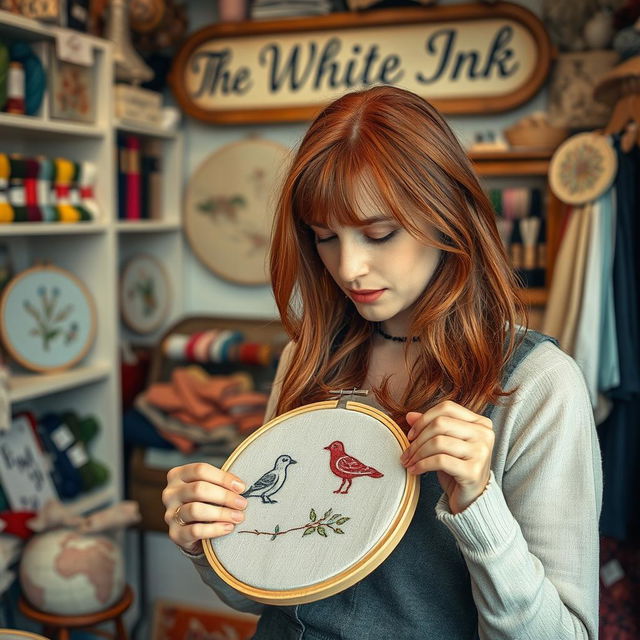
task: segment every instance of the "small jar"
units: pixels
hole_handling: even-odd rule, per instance
[[[24,69],[22,63],[18,61],[11,61],[9,67],[7,93],[6,112],[16,114],[25,114],[25,78]]]

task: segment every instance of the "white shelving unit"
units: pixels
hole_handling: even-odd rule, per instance
[[[10,398],[12,411],[31,410],[38,416],[50,411],[74,410],[81,415],[94,414],[102,425],[99,437],[90,445],[93,456],[110,467],[111,479],[108,485],[85,494],[72,503],[76,512],[85,512],[122,497],[122,432],[119,355],[121,328],[118,305],[119,267],[126,258],[142,250],[161,259],[171,277],[174,303],[169,323],[181,309],[182,245],[180,206],[182,139],[180,134],[116,123],[113,114],[113,63],[111,42],[83,35],[93,50],[94,62],[96,114],[95,124],[83,124],[53,119],[49,111],[49,96],[45,95],[40,111],[34,117],[0,113],[0,152],[66,157],[78,162],[90,161],[98,165],[95,197],[100,209],[100,217],[95,222],[72,224],[17,223],[0,225],[0,243],[8,245],[15,273],[27,268],[37,261],[48,261],[72,272],[83,281],[93,296],[98,313],[96,338],[87,356],[72,369],[60,373],[40,374],[28,371],[10,361]],[[162,139],[164,153],[164,209],[161,220],[127,223],[117,221],[116,162],[116,132],[118,128],[140,135]],[[59,29],[0,10],[0,39],[6,42],[29,41],[48,69],[51,49]]]
[[[169,325],[181,315],[183,307],[182,291],[183,281],[184,245],[181,216],[182,194],[182,179],[184,148],[183,135],[177,131],[166,131],[155,127],[134,125],[117,121],[114,125],[117,131],[132,134],[144,139],[159,141],[162,147],[162,191],[161,195],[162,209],[157,218],[146,220],[119,220],[116,224],[118,239],[118,261],[120,270],[129,258],[141,253],[150,254],[160,261],[166,272],[170,283],[171,305],[165,321],[154,333],[140,335],[134,332],[121,322],[121,335],[124,340],[136,345],[150,345],[155,343]]]

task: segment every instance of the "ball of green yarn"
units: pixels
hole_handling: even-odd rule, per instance
[[[0,110],[4,109],[7,99],[7,86],[8,80],[9,58],[9,51],[7,47],[4,43],[0,42]]]

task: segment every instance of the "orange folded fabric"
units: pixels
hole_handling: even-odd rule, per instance
[[[183,402],[172,384],[166,383],[154,383],[149,387],[145,393],[146,400],[150,403],[159,408],[166,411],[171,411],[181,409]]]
[[[201,419],[210,414],[214,408],[209,400],[202,397],[197,391],[198,386],[205,384],[201,378],[186,368],[175,368],[172,374],[171,380],[178,394],[182,401],[182,410],[196,418]]]
[[[269,397],[265,394],[260,392],[246,392],[227,397],[221,399],[220,405],[223,410],[233,416],[249,413],[257,413],[261,408],[265,409]]]
[[[263,425],[264,421],[264,411],[260,411],[262,412],[247,414],[248,415],[239,416],[236,420],[237,427],[239,432],[244,435],[247,435]]]

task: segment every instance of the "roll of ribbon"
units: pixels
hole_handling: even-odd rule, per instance
[[[25,42],[12,43],[10,50],[10,56],[12,60],[16,60],[22,63],[25,75],[25,113],[28,115],[35,115],[39,111],[43,98],[46,87],[46,73],[40,59],[35,53],[29,44]]]
[[[9,202],[8,193],[10,170],[10,164],[8,156],[4,153],[0,153],[0,223],[10,223],[14,221],[14,211],[12,206]]]
[[[7,47],[4,43],[0,42],[0,110],[4,109],[7,99],[8,83],[9,61],[10,63],[9,51]]]
[[[185,350],[189,339],[189,335],[177,334],[172,334],[166,338],[163,344],[163,351],[167,357],[173,360],[185,360]]]

